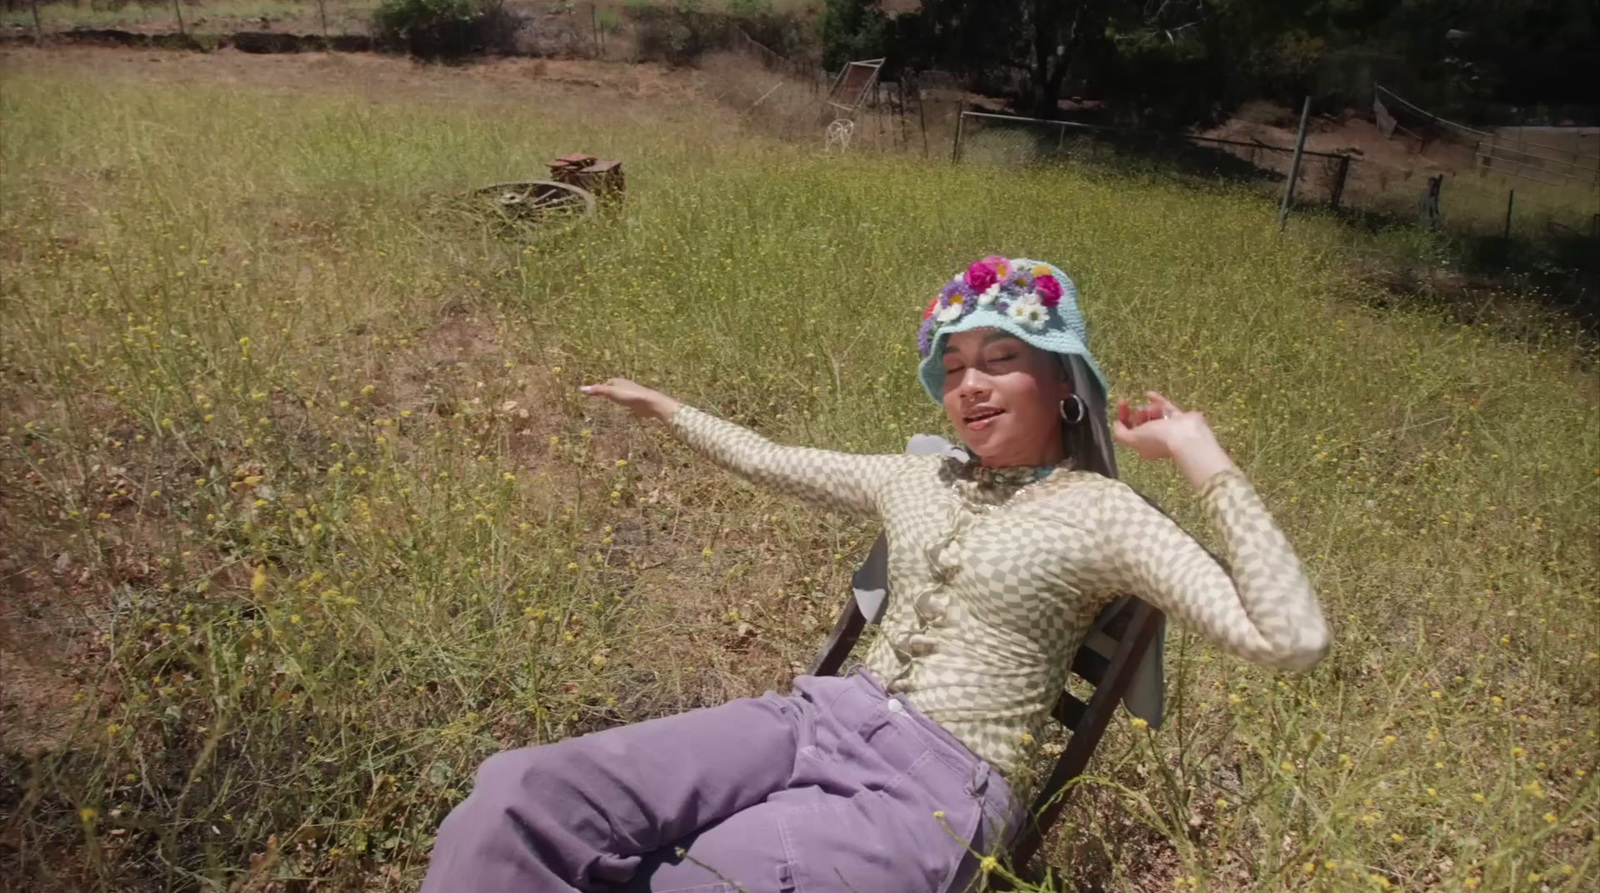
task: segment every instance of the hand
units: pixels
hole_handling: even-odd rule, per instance
[[[636,418],[655,418],[665,420],[671,417],[681,405],[678,401],[658,391],[645,387],[625,378],[613,378],[604,383],[583,386],[578,390],[587,395],[607,399],[628,409]]]
[[[1113,426],[1113,435],[1116,441],[1132,449],[1146,460],[1172,459],[1182,473],[1198,488],[1218,472],[1235,466],[1222,449],[1202,412],[1182,410],[1158,392],[1146,391],[1150,403],[1135,408],[1120,398],[1117,402],[1117,417]]]

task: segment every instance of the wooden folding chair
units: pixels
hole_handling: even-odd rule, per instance
[[[1163,629],[1163,613],[1143,601],[1128,595],[1111,604],[1101,613],[1072,660],[1072,672],[1095,688],[1087,703],[1063,690],[1051,714],[1070,734],[1067,745],[1028,811],[1028,824],[1019,831],[1011,850],[1011,864],[1016,872],[1024,872],[1065,805],[1065,787],[1083,773],[1117,706],[1126,697],[1151,643],[1157,641]],[[888,544],[886,535],[880,535],[852,580],[853,592],[807,673],[815,676],[835,675],[844,666],[867,623],[878,623],[888,596],[887,569]],[[1160,723],[1160,682],[1158,649],[1153,678],[1142,680],[1146,692],[1142,709],[1153,726]],[[913,440],[912,452],[923,452]]]

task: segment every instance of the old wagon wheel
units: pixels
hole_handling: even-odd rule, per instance
[[[825,150],[832,150],[836,148],[842,152],[847,150],[853,136],[855,122],[847,118],[838,118],[829,124],[825,131]]]
[[[543,180],[530,180],[501,183],[481,187],[473,193],[485,208],[505,218],[547,225],[581,222],[594,214],[596,205],[594,196],[586,190],[572,184]]]
[[[569,230],[595,215],[596,199],[588,190],[560,181],[529,180],[498,183],[476,188],[455,200],[448,201],[443,209],[449,214],[486,226],[496,237],[512,241],[535,242]]]

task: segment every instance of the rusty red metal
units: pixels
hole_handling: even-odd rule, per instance
[[[592,193],[602,205],[620,204],[625,190],[625,178],[621,161],[607,160],[583,153],[573,153],[557,158],[550,166],[551,179],[580,187]]]

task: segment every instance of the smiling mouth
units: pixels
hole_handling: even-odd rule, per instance
[[[964,422],[969,426],[988,421],[995,418],[1004,413],[1004,410],[993,408],[985,408],[972,413],[964,418]]]

